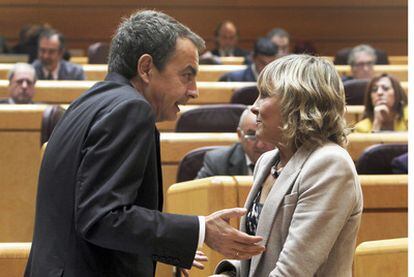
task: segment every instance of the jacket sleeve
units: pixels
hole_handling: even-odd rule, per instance
[[[213,153],[214,151],[215,150],[208,152],[205,154],[202,168],[200,169],[196,177],[196,179],[199,179],[214,176],[218,175],[219,172],[216,167],[218,165],[215,162]]]
[[[352,169],[351,160],[346,158],[345,150],[341,151],[314,155],[307,161],[298,177],[299,186],[297,203],[294,210],[287,236],[275,267],[269,276],[314,276],[322,264],[326,261],[344,226],[351,216],[360,214],[362,210],[355,211],[360,197],[358,186],[360,186],[356,172]]]
[[[133,100],[118,105],[113,110],[105,113],[96,120],[85,139],[83,147],[83,156],[77,176],[77,181],[75,205],[75,227],[80,236],[91,243],[104,248],[149,256],[156,260],[190,269],[197,247],[199,227],[198,217],[167,214],[140,206],[135,199],[144,199],[149,186],[158,186],[157,182],[153,184],[144,183],[144,174],[151,156],[151,150],[154,146],[154,116],[148,104],[139,100]]]

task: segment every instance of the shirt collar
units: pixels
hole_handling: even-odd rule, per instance
[[[60,68],[60,64],[62,63],[59,62],[56,68],[52,72],[52,76],[53,80],[58,80],[58,73]],[[44,67],[42,67],[42,68],[43,73],[46,79],[49,74],[49,71]]]

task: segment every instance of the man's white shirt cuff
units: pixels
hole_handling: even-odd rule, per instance
[[[198,216],[199,222],[199,233],[198,244],[198,248],[201,248],[203,246],[205,238],[205,217],[203,216]]]

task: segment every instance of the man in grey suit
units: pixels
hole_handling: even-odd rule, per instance
[[[64,38],[63,35],[53,30],[49,29],[40,34],[38,44],[38,59],[33,62],[33,63],[38,79],[43,80],[84,80],[85,78],[83,70],[81,66],[68,62],[62,58],[65,50]]]
[[[8,74],[9,84],[8,88],[9,92],[9,98],[0,99],[0,104],[31,104],[33,103],[32,99],[35,93],[35,89],[36,77],[35,71],[32,65],[25,63],[16,63],[11,69]]]
[[[247,109],[241,115],[237,132],[239,140],[239,142],[233,145],[208,152],[205,154],[203,166],[198,173],[196,179],[213,176],[222,175],[252,175],[254,166],[259,157],[265,152],[274,149],[274,145],[258,140],[255,135],[256,129],[256,116]]]

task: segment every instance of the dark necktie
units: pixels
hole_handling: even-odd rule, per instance
[[[251,163],[248,165],[252,173],[253,173],[255,165],[252,163]]]
[[[53,80],[52,72],[50,70],[47,76],[47,80]]]

